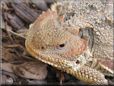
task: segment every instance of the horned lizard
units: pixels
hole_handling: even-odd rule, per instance
[[[112,73],[113,73],[113,71],[103,65],[101,60],[107,58],[104,54],[108,55],[108,60],[109,59],[112,59],[112,50],[111,52],[112,43],[111,43],[113,39],[112,40],[111,28],[112,26],[108,23],[112,23],[112,19],[110,15],[105,15],[105,9],[103,12],[103,5],[100,0],[93,1],[89,0],[81,0],[76,2],[78,2],[79,3],[70,2],[70,3],[66,1],[60,2],[61,3],[63,7],[58,10],[54,7],[57,7],[57,4],[52,6],[52,9],[42,13],[30,27],[30,28],[27,34],[25,45],[29,53],[34,57],[41,61],[68,73],[85,82],[89,84],[108,84],[108,82],[105,78],[104,74],[100,72],[99,67],[97,70],[93,63],[97,60],[98,63],[102,69],[107,70]],[[103,51],[107,48],[110,50],[106,52]],[[107,41],[104,41],[107,36],[107,40],[109,40],[107,45]],[[106,28],[102,28],[105,26],[106,26]],[[98,61],[99,59],[101,63]],[[108,29],[107,28],[110,28],[110,30]],[[103,34],[108,33],[105,35]],[[99,4],[98,5],[98,6],[95,5]],[[79,4],[81,5],[76,5]]]

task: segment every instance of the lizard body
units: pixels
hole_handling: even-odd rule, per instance
[[[28,51],[31,55],[41,61],[59,69],[68,73],[89,84],[108,84],[108,82],[100,71],[104,69],[113,74],[113,71],[109,69],[111,68],[109,67],[105,67],[104,64],[109,61],[104,59],[104,63],[102,59],[110,58],[109,62],[111,62],[112,56],[112,47],[111,49],[112,41],[112,34],[110,34],[112,29],[110,31],[109,28],[111,28],[112,20],[111,12],[110,12],[106,14],[107,10],[104,10],[105,6],[98,0],[94,1],[88,0],[79,0],[81,1],[77,1],[77,3],[66,1],[64,1],[60,4],[64,5],[62,9],[58,4],[59,9],[54,8],[55,5],[52,6],[52,10],[49,10],[41,14],[41,15],[31,26],[28,32],[25,44]],[[93,64],[95,61],[94,59],[98,60],[96,61],[99,63]],[[99,29],[103,27],[106,26],[106,29]],[[97,66],[96,64],[100,65],[100,67],[95,67]],[[108,23],[105,21],[110,21],[110,23],[106,24]],[[107,38],[108,41],[106,41],[106,37]],[[108,39],[107,36],[108,36],[110,37]],[[93,62],[92,64],[91,65],[91,61]],[[109,63],[108,65],[105,66],[109,66]],[[60,16],[63,15],[63,17]],[[108,49],[108,50],[105,49],[109,48]]]
[[[48,11],[44,13],[37,19],[36,20],[29,30],[28,33],[25,44],[28,51],[32,56],[43,62],[51,65],[61,70],[71,74],[78,78],[79,79],[90,84],[107,84],[107,80],[105,78],[103,74],[98,71],[88,67],[89,66],[85,66],[86,62],[89,61],[90,53],[87,46],[87,40],[84,38],[82,38],[78,35],[80,34],[75,35],[65,29],[63,29],[62,25],[56,13],[56,12],[49,10]]]

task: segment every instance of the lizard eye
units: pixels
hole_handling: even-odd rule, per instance
[[[62,43],[58,45],[57,46],[58,49],[63,49],[61,48],[65,47],[66,43],[65,41],[64,43]]]
[[[66,45],[64,44],[60,44],[59,47],[64,47]]]

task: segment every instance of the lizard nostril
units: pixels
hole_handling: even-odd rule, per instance
[[[44,49],[43,45],[41,48],[42,49]]]
[[[78,60],[77,59],[76,64],[79,64],[81,62]]]

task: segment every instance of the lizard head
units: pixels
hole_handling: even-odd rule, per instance
[[[41,14],[31,26],[27,34],[27,36],[25,44],[27,49],[30,54],[38,59],[43,61],[44,62],[55,66],[56,64],[56,67],[66,65],[71,63],[75,64],[77,60],[80,55],[87,51],[87,41],[79,36],[78,34],[76,35],[73,34],[65,29],[62,25],[61,17],[58,16],[56,12],[49,10],[46,12]],[[79,62],[79,61],[77,62],[78,64]],[[65,64],[63,63],[66,62]],[[77,31],[79,31],[78,29]]]

